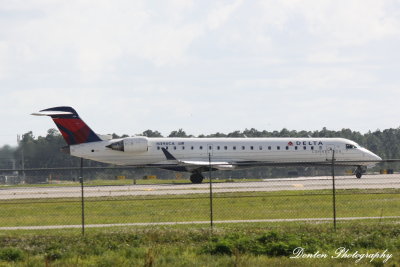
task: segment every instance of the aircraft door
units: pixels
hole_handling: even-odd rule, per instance
[[[326,156],[326,160],[332,160],[333,151],[335,150],[335,145],[331,144],[327,144],[326,147],[326,152],[325,150]],[[336,150],[335,153],[336,155]]]

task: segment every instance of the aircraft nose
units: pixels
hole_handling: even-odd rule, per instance
[[[382,158],[372,152],[368,150],[367,151],[366,149],[365,154],[368,158],[369,160],[373,160],[380,161],[382,160]]]

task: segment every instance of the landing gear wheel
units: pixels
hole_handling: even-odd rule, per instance
[[[201,173],[193,173],[190,177],[190,181],[194,184],[198,184],[202,183],[202,182],[204,178]]]
[[[362,177],[363,171],[362,167],[360,166],[358,166],[355,172],[356,178],[360,179]]]

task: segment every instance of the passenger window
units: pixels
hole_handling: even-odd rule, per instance
[[[259,146],[259,150],[262,150],[262,146]]]
[[[277,146],[277,150],[280,150],[280,146]]]
[[[305,146],[303,146],[303,149],[306,150],[308,148]]]
[[[174,146],[174,150],[176,150],[176,148],[178,147]]]
[[[245,150],[245,146],[242,146],[242,150]]]
[[[201,151],[203,148],[202,146],[199,147]]]
[[[160,150],[160,148],[161,147],[157,146],[157,150]]]
[[[167,150],[168,150],[168,146],[164,148],[166,149]]]
[[[212,150],[212,146],[209,146],[209,150]]]
[[[236,146],[233,146],[233,150],[236,150]]]
[[[299,149],[297,148],[299,147],[295,146],[295,150]]]
[[[227,146],[224,146],[224,150],[227,150]]]
[[[271,150],[271,146],[268,146],[268,150]]]
[[[314,150],[314,146],[311,146],[311,150]]]
[[[194,148],[195,147],[191,146],[191,150],[194,150]]]
[[[182,146],[182,150],[185,150],[185,146]]]
[[[253,150],[255,148],[252,146],[250,146],[250,149]]]
[[[289,150],[289,146],[286,146],[286,150]]]
[[[217,146],[217,150],[220,150],[220,146]]]

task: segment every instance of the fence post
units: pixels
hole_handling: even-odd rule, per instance
[[[210,197],[210,222],[211,232],[213,229],[213,200],[212,185],[212,181],[211,170],[212,172],[211,165],[211,153],[209,153],[209,179]]]
[[[82,215],[81,213],[82,223],[82,234],[84,237],[85,231],[85,220],[84,203],[84,191],[83,174],[83,158],[80,158],[80,175],[79,180],[81,184],[81,209]]]
[[[332,178],[333,202],[333,214],[334,230],[336,233],[336,198],[335,181],[335,150],[333,150],[332,157]]]

